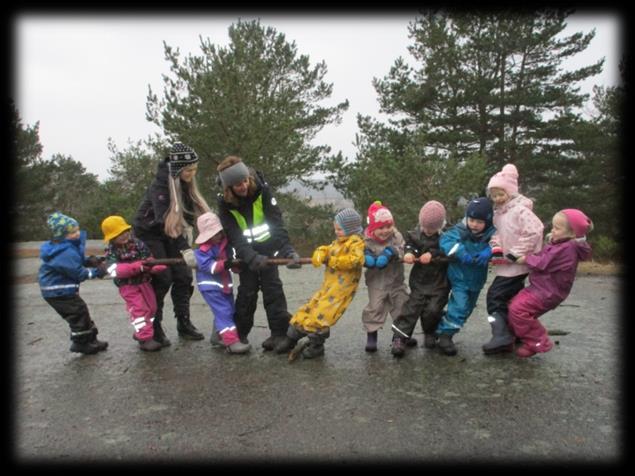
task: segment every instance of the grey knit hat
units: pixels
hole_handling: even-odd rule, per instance
[[[230,187],[238,184],[244,180],[249,176],[249,171],[246,165],[241,161],[240,161],[219,172],[219,177],[223,188]]]
[[[170,173],[172,177],[177,177],[183,168],[198,162],[198,157],[192,148],[182,143],[175,143],[170,150],[168,157],[168,165]]]
[[[362,233],[362,220],[360,215],[354,209],[350,208],[345,208],[336,214],[335,220],[339,225],[347,236],[355,233],[360,234]]]

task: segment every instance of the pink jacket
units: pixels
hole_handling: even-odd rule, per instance
[[[493,221],[496,231],[490,242],[491,246],[498,246],[502,247],[504,255],[511,254],[518,257],[536,253],[542,249],[544,227],[541,221],[533,212],[533,202],[525,196],[518,194],[499,207],[495,207]],[[495,266],[496,276],[511,277],[529,273],[529,268],[525,265],[510,263]]]

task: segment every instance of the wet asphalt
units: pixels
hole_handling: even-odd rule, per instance
[[[363,281],[349,309],[332,330],[323,358],[288,362],[286,356],[263,351],[260,344],[269,335],[261,297],[249,339],[254,349],[247,355],[231,355],[209,344],[213,315],[196,290],[191,301],[192,322],[207,338],[200,342],[179,339],[169,297],[166,301],[164,328],[173,345],[153,353],[143,353],[133,339],[123,302],[111,280],[97,280],[81,284],[81,292],[99,329],[99,338],[110,343],[107,351],[86,356],[69,352],[69,326],[42,300],[37,283],[12,285],[14,330],[13,365],[13,433],[11,453],[17,464],[81,463],[240,464],[409,464],[420,465],[469,463],[504,464],[609,465],[623,464],[626,457],[621,349],[621,277],[579,275],[565,304],[541,318],[556,344],[552,351],[522,360],[510,354],[485,357],[480,348],[490,337],[485,308],[485,289],[464,329],[454,338],[459,353],[452,358],[422,347],[421,327],[415,330],[420,346],[410,349],[402,360],[390,355],[390,323],[380,333],[377,353],[364,352],[365,336],[360,315],[368,299]],[[294,312],[321,285],[322,271],[306,266],[299,270],[280,269],[290,312]],[[17,259],[12,272],[17,276],[37,272],[38,259]]]

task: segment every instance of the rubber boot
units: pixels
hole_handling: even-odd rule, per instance
[[[167,337],[161,325],[161,321],[156,319],[156,316],[153,322],[153,340],[161,344],[162,347],[167,347],[171,345],[171,341]]]
[[[90,342],[96,346],[97,346],[99,352],[100,351],[105,351],[108,347],[108,342],[106,341],[101,341],[97,339],[97,332],[96,328],[93,328],[94,331],[92,339]]]
[[[79,342],[73,341],[70,347],[70,351],[73,352],[85,354],[96,354],[100,349],[95,343],[91,342]]]
[[[444,354],[449,356],[453,356],[457,354],[457,350],[452,340],[453,335],[444,333],[439,336],[438,341],[438,345],[441,350]]]
[[[376,352],[377,348],[378,332],[374,331],[375,332],[371,332],[367,333],[367,342],[365,347],[365,351],[368,352]]]
[[[221,338],[227,352],[231,354],[243,354],[248,353],[251,349],[251,344],[247,343],[242,343],[239,338],[238,334],[236,330],[228,330],[221,333]]]
[[[189,315],[183,315],[179,316],[176,316],[177,322],[177,331],[180,337],[189,340],[203,340],[204,338],[203,334],[201,334],[191,322]]]
[[[437,339],[436,335],[433,333],[424,333],[424,341],[423,346],[428,349],[432,349],[436,347]]]
[[[139,347],[141,350],[150,352],[157,351],[161,350],[162,346],[162,344],[157,341],[153,339],[149,339],[145,341],[139,341]]]
[[[505,352],[513,352],[515,337],[510,331],[505,317],[502,313],[495,312],[487,318],[491,326],[492,336],[491,340],[482,346],[483,352],[487,355]]]
[[[393,336],[391,347],[391,352],[393,356],[399,358],[404,356],[406,350],[407,342],[407,338],[398,336]]]
[[[318,334],[309,334],[309,345],[303,350],[302,355],[304,359],[310,359],[318,357],[324,355],[324,342],[326,337],[322,335]]]

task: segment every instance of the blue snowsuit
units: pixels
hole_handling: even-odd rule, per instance
[[[453,335],[461,329],[472,312],[475,306],[481,290],[486,282],[488,269],[487,262],[483,265],[462,263],[460,258],[467,254],[475,255],[489,246],[489,240],[495,231],[495,227],[491,225],[477,235],[471,232],[462,221],[442,234],[440,240],[440,247],[446,255],[455,244],[459,242],[459,246],[454,254],[455,260],[451,261],[448,267],[447,276],[451,286],[451,291],[447,308],[436,330],[436,335],[445,334]]]

